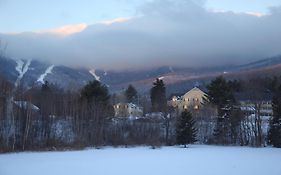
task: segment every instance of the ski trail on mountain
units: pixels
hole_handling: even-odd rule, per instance
[[[94,76],[94,78],[98,81],[100,81],[100,77],[96,74],[95,69],[93,69],[89,71],[90,74]]]
[[[47,75],[52,73],[52,71],[55,66],[53,65],[52,65],[48,67],[44,73],[45,74],[40,75],[40,76],[37,80],[37,82],[41,82],[40,83],[44,84],[44,80]]]
[[[17,60],[16,63],[17,63],[16,70],[19,74],[19,75],[16,81],[15,82],[15,87],[19,87],[18,86],[21,80],[25,74],[28,70],[30,66],[31,62],[31,60],[27,60],[27,61],[25,64],[23,60]]]

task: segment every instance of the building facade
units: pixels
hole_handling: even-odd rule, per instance
[[[251,114],[259,113],[261,116],[270,117],[273,115],[272,102],[273,101],[257,101],[243,100],[245,101],[240,101],[240,108],[244,113]]]
[[[137,104],[129,103],[118,103],[113,106],[114,107],[115,117],[131,117],[129,116],[139,117],[143,116],[143,108],[136,105]]]
[[[177,109],[177,111],[181,112],[185,110],[199,110],[204,102],[204,100],[207,96],[208,95],[197,87],[195,87],[189,91],[182,96],[173,96],[171,100],[169,102],[168,100],[168,105],[169,105]]]

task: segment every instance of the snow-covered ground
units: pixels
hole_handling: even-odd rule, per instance
[[[6,154],[0,155],[0,175],[188,175],[186,174],[195,175],[281,175],[281,149],[271,148],[227,147],[193,145],[187,149],[176,147],[165,147],[158,149],[151,149],[147,147],[127,148],[115,148],[93,149],[81,151],[57,152],[48,152],[36,153],[30,152]]]

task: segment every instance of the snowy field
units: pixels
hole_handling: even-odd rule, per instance
[[[36,153],[30,152],[20,153],[4,154],[0,155],[0,175],[189,175],[277,175],[281,175],[281,149],[271,148],[227,147],[193,145],[187,149],[176,147],[165,147],[158,149],[151,149],[147,147],[127,148],[115,148],[93,149],[81,151],[57,152],[46,152]]]

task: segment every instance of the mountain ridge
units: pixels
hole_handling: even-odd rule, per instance
[[[97,69],[73,68],[62,65],[54,65],[36,60],[30,60],[20,59],[16,60],[4,57],[0,57],[0,75],[14,84],[18,78],[22,86],[29,88],[40,85],[45,81],[56,85],[61,88],[69,90],[77,90],[84,86],[88,81],[97,80],[108,86],[108,88],[114,92],[123,90],[125,88],[130,84],[137,86],[143,92],[148,90],[155,78],[160,78],[164,80],[168,87],[180,83],[188,82],[189,81],[194,83],[199,80],[220,75],[231,76],[265,70],[276,67],[281,64],[281,55],[264,59],[246,64],[234,66],[223,66],[200,68],[174,67],[170,66],[164,66],[141,70],[128,70],[118,71]]]

